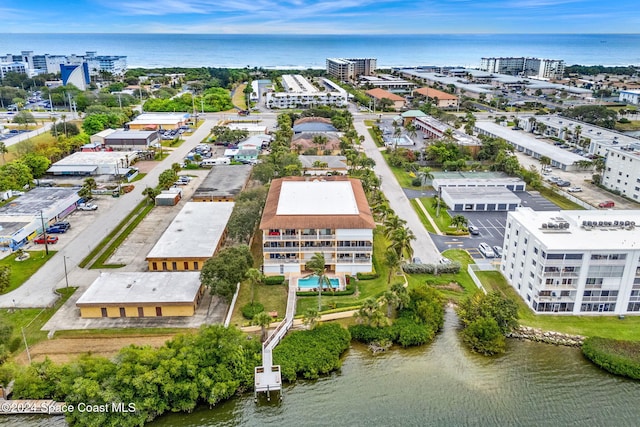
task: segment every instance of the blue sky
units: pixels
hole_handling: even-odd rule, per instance
[[[640,29],[640,8],[637,0],[598,1],[588,0],[412,0],[400,1],[370,0],[92,0],[85,1],[65,0],[3,0],[0,4],[0,20],[4,33],[56,33],[79,32],[102,33],[209,33],[213,34],[234,33],[344,34],[495,33],[638,33]]]

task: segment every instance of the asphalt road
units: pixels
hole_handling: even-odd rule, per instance
[[[398,216],[407,221],[407,226],[412,230],[416,237],[412,244],[412,247],[414,252],[413,257],[419,257],[424,263],[435,263],[440,259],[440,254],[410,203],[403,190],[383,158],[382,155],[372,139],[365,125],[363,116],[354,116],[354,125],[359,134],[365,137],[363,147],[366,155],[376,161],[374,170],[377,175],[382,178],[382,182],[381,189],[389,201],[390,205]]]
[[[161,162],[141,180],[134,183],[135,187],[133,191],[121,197],[110,210],[96,211],[95,221],[87,226],[82,233],[58,252],[28,280],[19,288],[7,294],[0,296],[0,307],[5,308],[44,307],[52,305],[57,299],[53,289],[66,287],[63,256],[65,257],[68,276],[70,286],[77,286],[81,280],[83,285],[89,285],[84,281],[97,277],[97,271],[85,270],[77,267],[78,263],[88,255],[91,250],[96,247],[143,198],[142,191],[147,187],[155,187],[161,172],[170,168],[172,163],[180,163],[186,154],[209,134],[210,130],[218,121],[219,115],[210,115],[202,125],[165,159]]]

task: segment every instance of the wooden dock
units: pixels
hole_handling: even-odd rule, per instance
[[[267,394],[267,399],[270,400],[272,391],[280,392],[280,399],[282,399],[281,388],[282,390],[282,383],[280,365],[273,365],[273,361],[272,354],[273,350],[292,326],[296,308],[296,294],[297,290],[296,286],[289,285],[286,314],[284,319],[278,325],[263,344],[262,349],[262,366],[255,367],[255,378],[254,399],[257,403],[258,393],[263,392]]]

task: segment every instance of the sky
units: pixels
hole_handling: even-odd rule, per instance
[[[640,33],[640,16],[638,0],[597,1],[591,0],[403,0],[187,0],[1,0],[0,5],[0,20],[4,33],[194,33],[217,34],[433,34],[456,33]]]

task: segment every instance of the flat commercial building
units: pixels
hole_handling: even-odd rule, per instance
[[[80,317],[86,318],[165,317],[193,316],[204,291],[200,281],[200,273],[194,272],[149,273],[141,272],[103,272],[76,302],[76,306],[80,309]]]
[[[321,179],[308,180],[302,177],[290,177],[272,181],[260,225],[263,235],[263,254],[264,274],[271,275],[298,273],[308,270],[306,263],[317,253],[323,253],[328,272],[353,274],[372,271],[373,231],[375,224],[360,181],[343,177],[328,177]]]
[[[520,198],[510,190],[504,187],[444,187],[441,193],[443,201],[455,212],[472,211],[514,211],[520,204]]]
[[[158,130],[163,129],[168,130],[177,129],[182,126],[186,125],[190,118],[190,114],[186,113],[142,113],[135,118],[134,120],[127,123],[127,127],[132,130]]]
[[[432,185],[436,191],[447,188],[505,188],[512,191],[525,191],[526,187],[526,183],[519,178],[509,177],[502,173],[480,172],[434,172],[433,175]]]
[[[365,86],[387,90],[393,93],[407,93],[417,85],[414,83],[398,77],[386,74],[379,74],[375,76],[365,75],[359,77],[359,86]]]
[[[578,169],[577,162],[588,160],[584,157],[560,148],[548,142],[536,138],[527,133],[520,132],[493,122],[483,122],[477,121],[473,130],[480,134],[486,135],[490,137],[499,138],[514,146],[516,150],[537,159],[544,157],[551,159],[551,166],[556,167],[565,171],[573,171]]]
[[[481,59],[480,69],[487,72],[523,76],[530,76],[542,78],[558,79],[563,77],[564,73],[565,65],[563,60],[544,59],[527,57],[490,57]]]
[[[158,131],[116,131],[104,137],[104,143],[105,147],[115,150],[126,151],[138,150],[145,149],[159,142]]]
[[[321,91],[302,75],[283,75],[282,80],[283,92],[268,92],[266,95],[266,104],[268,108],[308,108],[318,106],[333,106],[342,107],[347,105],[348,98],[348,94],[344,89],[340,88],[326,80],[324,84],[332,89],[325,91]]]
[[[620,102],[625,102],[637,105],[640,104],[640,90],[622,90],[619,94],[619,98]]]
[[[214,255],[224,241],[226,227],[235,203],[202,203],[188,202],[174,219],[148,254],[146,258],[150,271],[176,271],[201,270],[204,262]]]
[[[520,208],[508,214],[507,219],[500,270],[508,282],[531,308],[537,313],[587,315],[640,314],[640,229],[635,225],[640,223],[640,210],[533,211],[529,208]]]
[[[61,176],[81,176],[104,175],[126,175],[129,170],[129,166],[137,157],[137,152],[101,151],[93,152],[75,152],[50,166],[46,173]]]
[[[192,201],[197,202],[229,202],[235,200],[235,197],[245,188],[252,170],[252,166],[248,165],[215,165],[195,191],[192,197]]]

